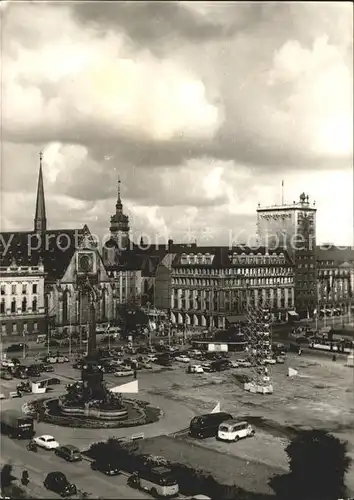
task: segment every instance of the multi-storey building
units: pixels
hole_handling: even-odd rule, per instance
[[[1,277],[0,315],[1,329],[1,335],[23,335],[37,333],[45,328],[44,287],[44,266],[42,260],[35,265],[29,265],[18,256],[18,260],[2,259],[2,264],[8,264],[0,267]]]
[[[354,247],[336,247],[332,245],[324,245],[316,248],[318,284],[317,282],[318,306],[318,311],[319,315],[332,314],[347,314],[352,312],[353,306],[354,276]]]
[[[171,292],[171,320],[175,323],[214,328],[224,328],[228,317],[235,315],[241,315],[244,311],[245,302],[251,306],[263,306],[271,309],[273,319],[286,320],[289,313],[294,313],[294,283],[293,264],[286,251],[282,249],[274,249],[270,252],[264,247],[260,247],[255,251],[247,247],[242,246],[230,249],[223,247],[196,247],[175,255],[172,265]]]
[[[96,316],[97,321],[106,321],[113,318],[112,295],[111,283],[97,248],[86,225],[79,229],[47,230],[42,167],[42,155],[40,161],[34,231],[8,232],[1,233],[0,243],[1,259],[1,293],[3,297],[1,315],[2,332],[9,333],[16,331],[20,333],[27,327],[29,333],[46,333],[49,324],[59,330],[79,330],[81,326],[88,323],[90,315],[90,304],[94,297]]]
[[[300,197],[299,201],[289,205],[285,204],[257,208],[257,230],[260,242],[270,249],[281,246],[287,249],[288,254],[294,263],[295,308],[300,318],[312,316],[316,308],[317,300],[316,251],[316,207],[310,204],[308,196],[303,193]]]

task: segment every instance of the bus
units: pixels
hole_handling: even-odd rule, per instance
[[[8,435],[10,438],[25,439],[32,439],[35,434],[33,417],[27,415],[23,415],[21,411],[8,409],[1,412],[1,432]]]

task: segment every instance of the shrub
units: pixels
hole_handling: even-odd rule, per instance
[[[311,430],[300,432],[291,442],[286,449],[289,459],[290,473],[288,480],[291,484],[291,490],[296,498],[316,500],[330,500],[340,498],[345,496],[344,476],[349,467],[351,461],[347,455],[347,445],[335,437],[323,430]]]
[[[106,442],[102,442],[93,444],[86,454],[90,457],[97,460],[110,458],[111,462],[115,464],[127,472],[132,472],[141,470],[147,466],[152,466],[163,465],[170,468],[179,485],[180,492],[185,495],[205,494],[212,498],[230,500],[259,500],[264,497],[250,493],[234,485],[225,485],[221,484],[209,473],[201,469],[195,469],[185,464],[170,462],[163,457],[147,454],[142,454],[138,453],[138,443],[129,441],[125,442],[112,438]]]

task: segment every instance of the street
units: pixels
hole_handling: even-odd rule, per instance
[[[26,450],[26,445],[27,441],[16,440],[12,440],[7,437],[2,436],[1,445],[1,460],[2,464],[9,463],[13,464],[14,475],[20,479],[23,470],[27,469],[29,473],[31,486],[35,485],[34,489],[40,498],[58,498],[58,495],[45,489],[43,485],[43,481],[49,472],[58,471],[63,472],[67,477],[69,481],[74,483],[81,492],[87,492],[96,497],[114,498],[141,499],[152,498],[144,492],[137,491],[127,486],[127,476],[123,475],[112,477],[106,476],[99,472],[92,470],[88,461],[84,460],[81,462],[69,463],[58,457],[51,451],[38,449],[38,453],[30,452]]]

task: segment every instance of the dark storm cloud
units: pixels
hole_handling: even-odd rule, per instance
[[[179,2],[142,2],[108,2],[103,6],[100,2],[80,3],[73,3],[73,10],[80,22],[92,24],[96,26],[107,27],[124,31],[130,38],[134,44],[149,46],[177,39],[187,39],[194,42],[201,42],[217,38],[227,38],[244,29],[248,29],[250,18],[255,22],[261,19],[264,6],[257,4],[235,4],[236,16],[232,16],[233,22],[227,22],[228,17],[227,8],[225,10],[225,15],[221,20],[209,18],[195,12]]]

